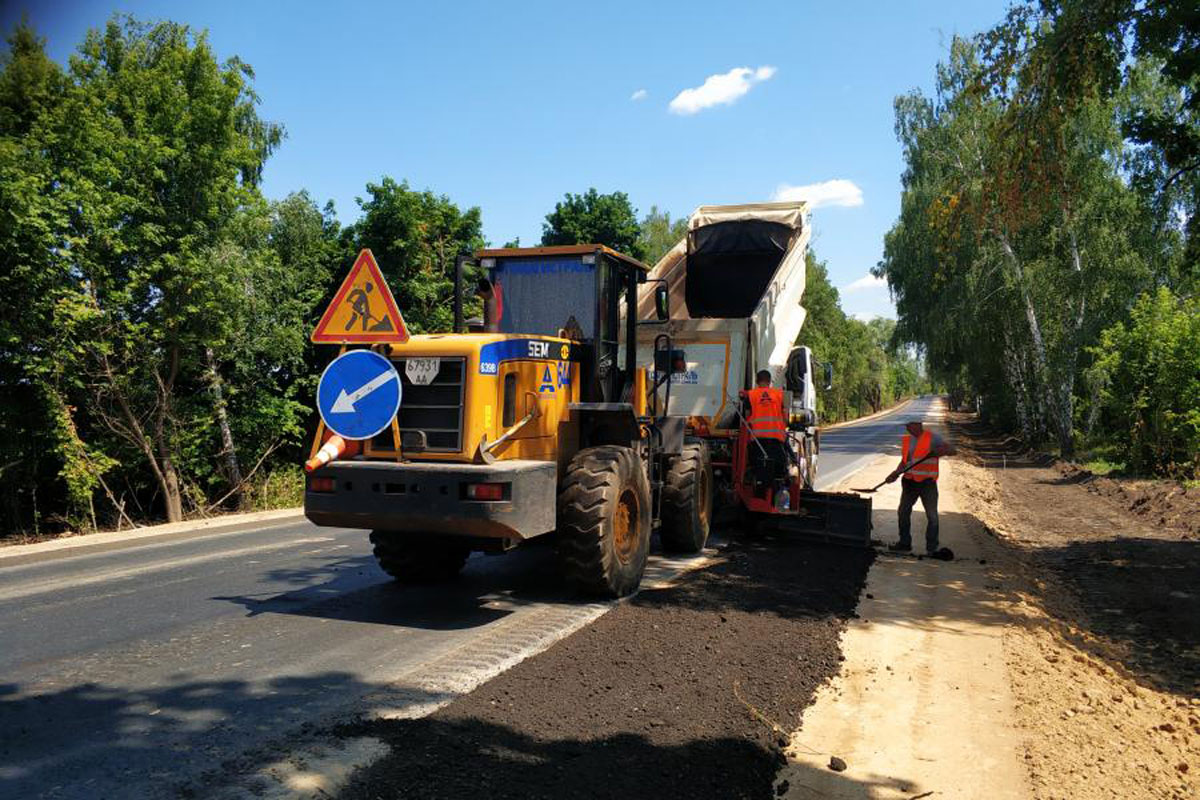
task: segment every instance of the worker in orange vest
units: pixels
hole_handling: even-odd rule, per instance
[[[906,432],[902,437],[902,456],[900,464],[887,478],[888,483],[894,482],[903,472],[902,491],[899,507],[899,541],[888,548],[894,552],[908,552],[912,551],[911,534],[911,511],[919,497],[926,514],[926,553],[937,558],[945,558],[949,551],[939,548],[938,497],[937,481],[939,473],[939,458],[956,454],[955,449],[931,431],[924,429],[922,421],[910,421],[905,424]]]
[[[788,453],[786,449],[787,421],[783,405],[783,391],[772,387],[770,371],[760,370],[756,376],[756,388],[745,392],[744,414],[747,428],[758,444],[750,444],[750,452],[754,454],[765,454],[772,482],[777,483],[787,478]]]

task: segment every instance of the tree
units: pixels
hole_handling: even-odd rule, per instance
[[[915,359],[904,347],[893,347],[895,322],[878,318],[865,322],[846,316],[840,305],[839,293],[829,280],[826,264],[818,259],[813,250],[806,252],[806,284],[802,302],[808,314],[796,344],[810,346],[817,362],[831,362],[834,372],[833,389],[819,393],[819,409],[823,419],[834,421],[876,411],[902,397],[913,395],[926,389]]]
[[[625,193],[599,194],[595,188],[591,188],[583,195],[567,193],[564,200],[556,204],[554,211],[547,215],[543,226],[542,245],[601,244],[639,259],[646,255],[640,238],[641,232],[636,213]]]
[[[1200,182],[1192,180],[1200,169],[1200,31],[1200,21],[1193,0],[1042,0],[1014,4],[1003,21],[980,39],[994,90],[1004,93],[1011,89],[1014,71],[1024,72],[1013,106],[1019,112],[1023,125],[1030,129],[1072,116],[1095,98],[1112,98],[1128,80],[1126,66],[1136,59],[1153,63],[1159,81],[1170,87],[1171,102],[1132,107],[1122,121],[1124,134],[1136,145],[1144,145],[1155,151],[1166,169],[1157,190],[1169,193],[1176,182],[1184,179],[1192,208],[1200,203]],[[1200,264],[1200,217],[1193,215],[1186,221],[1186,265]]]
[[[452,300],[455,258],[461,253],[484,247],[480,209],[474,206],[463,211],[446,197],[427,191],[413,191],[405,181],[400,183],[385,176],[380,182],[367,184],[368,199],[358,201],[363,213],[361,219],[344,230],[342,256],[347,266],[361,247],[372,250],[404,316],[406,324],[416,333],[449,331],[453,325]]]
[[[1165,286],[1141,296],[1132,310],[1128,324],[1119,323],[1105,330],[1093,352],[1096,358],[1090,377],[1101,389],[1100,404],[1119,434],[1115,439],[1128,465],[1135,471],[1171,475],[1183,478],[1200,477],[1200,299],[1183,300],[1175,297]]]
[[[672,220],[669,212],[661,212],[653,205],[640,224],[639,241],[644,261],[651,266],[655,265],[661,258],[687,235],[688,217]]]
[[[186,487],[181,478],[181,462],[195,429],[187,418],[195,409],[197,392],[211,366],[206,354],[216,331],[229,332],[245,292],[246,262],[223,251],[225,239],[246,209],[260,202],[256,185],[265,161],[282,137],[282,128],[258,118],[250,68],[235,58],[218,64],[205,35],[169,21],[148,26],[128,18],[111,20],[103,32],[90,31],[70,65],[69,84],[57,106],[46,113],[47,141],[60,177],[51,192],[70,212],[55,257],[75,280],[57,299],[55,324],[72,367],[84,381],[96,421],[134,459],[150,467],[169,521],[182,519]]]
[[[1026,86],[1040,75],[1036,58],[1009,54],[1001,66],[984,67],[977,44],[956,38],[949,63],[939,66],[936,98],[931,100],[915,93],[897,99],[897,133],[904,148],[906,163],[900,219],[886,237],[884,258],[875,273],[887,276],[901,317],[897,335],[924,348],[937,375],[959,375],[964,366],[974,389],[1032,442],[1054,434],[1062,453],[1070,457],[1075,445],[1076,385],[1086,348],[1104,326],[1121,314],[1151,273],[1144,247],[1147,216],[1117,170],[1122,145],[1113,98],[1074,103],[1070,113],[1026,115]],[[982,90],[1002,66],[1006,77],[991,91]]]
[[[0,500],[3,504],[3,528],[15,530],[30,522],[39,526],[38,509],[63,504],[50,502],[60,469],[80,477],[66,493],[71,515],[77,518],[89,509],[90,489],[96,482],[72,429],[63,428],[63,384],[70,376],[58,368],[57,346],[44,335],[53,327],[55,298],[69,279],[65,266],[52,255],[63,242],[59,233],[65,226],[69,207],[53,190],[59,174],[49,155],[49,135],[41,120],[59,102],[67,83],[61,69],[45,54],[44,43],[24,21],[7,37],[7,48],[0,56],[0,289],[9,310],[0,316],[0,426],[8,440],[4,457],[0,457]]]

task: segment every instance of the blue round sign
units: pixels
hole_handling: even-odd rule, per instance
[[[354,350],[343,354],[329,364],[321,376],[317,391],[318,409],[325,424],[330,430],[346,439],[362,440],[371,438],[388,428],[399,409],[402,391],[400,376],[390,360],[370,350]]]

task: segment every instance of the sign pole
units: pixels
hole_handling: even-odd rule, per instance
[[[403,463],[404,459],[402,449],[402,442],[401,433],[398,424],[398,413],[392,420],[392,429],[394,441],[394,450],[397,463]]]

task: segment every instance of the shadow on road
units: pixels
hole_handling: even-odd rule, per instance
[[[295,584],[298,588],[286,592],[257,595],[219,596],[212,598],[242,605],[248,616],[275,613],[344,621],[435,630],[459,630],[487,625],[509,615],[515,607],[546,602],[572,602],[576,600],[559,577],[553,551],[549,548],[527,548],[499,557],[473,556],[458,579],[441,585],[404,587],[394,582],[379,568],[372,556],[356,556],[326,560],[310,568],[268,570],[262,577],[267,582]],[[363,588],[361,576],[365,572],[379,575],[380,581]]]
[[[320,710],[314,708],[322,699],[356,697],[389,689],[366,684],[345,672],[329,672],[303,677],[284,677],[262,682],[212,681],[183,676],[166,686],[136,690],[90,683],[59,691],[28,695],[12,684],[0,684],[0,798],[190,797],[219,779],[200,775],[237,756],[228,766],[242,769],[272,760],[278,754],[254,750],[290,731],[302,730],[318,720]],[[414,703],[441,699],[409,689],[406,695]]]

